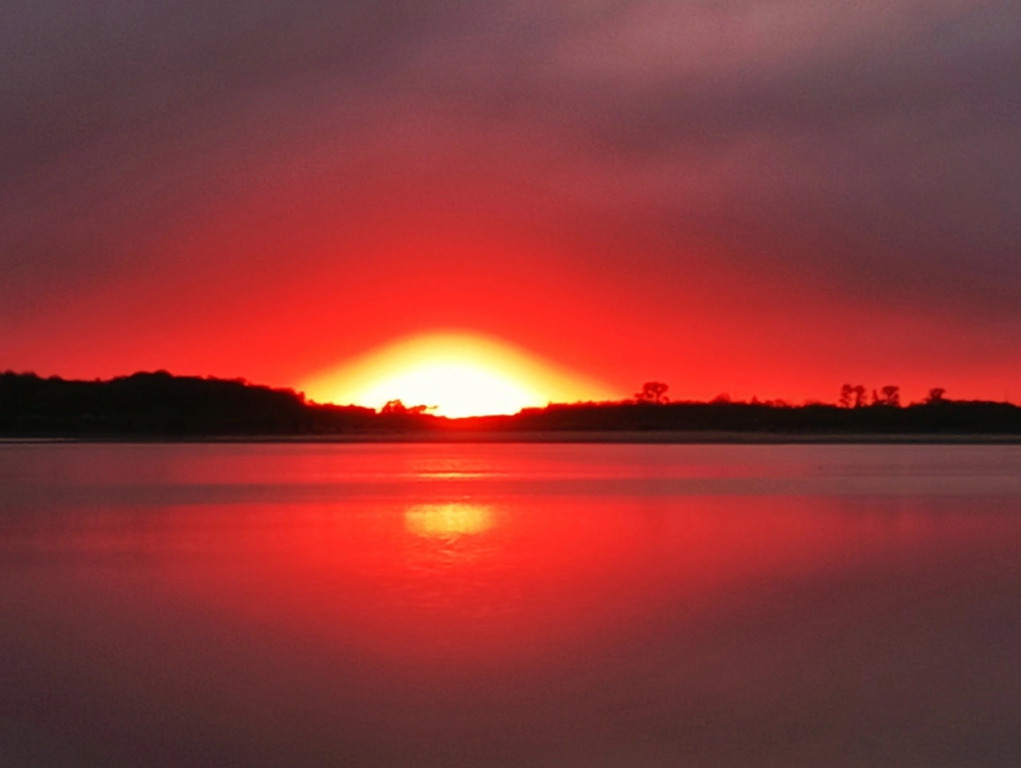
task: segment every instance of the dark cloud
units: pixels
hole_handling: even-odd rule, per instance
[[[178,274],[205,280],[212,268],[181,244],[182,233],[213,226],[244,198],[279,229],[356,231],[382,225],[378,209],[399,210],[416,222],[446,216],[538,228],[575,241],[579,266],[622,276],[622,291],[651,275],[674,276],[690,269],[697,249],[735,281],[775,279],[863,306],[912,308],[998,332],[1021,319],[1015,296],[1021,291],[1021,154],[1015,149],[1021,118],[1021,19],[1013,3],[913,0],[835,4],[826,0],[755,2],[582,1],[234,2],[12,2],[0,12],[0,261],[4,270],[0,315],[24,325],[57,285],[84,295],[165,261]]]

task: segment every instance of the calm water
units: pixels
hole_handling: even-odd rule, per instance
[[[6,445],[0,445],[0,765],[13,766],[1005,766],[1021,765],[1021,446],[314,445]]]

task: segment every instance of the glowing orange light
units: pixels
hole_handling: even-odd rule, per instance
[[[488,507],[472,504],[455,503],[451,504],[430,504],[413,506],[406,511],[404,515],[406,530],[423,537],[448,539],[461,536],[479,534],[493,527],[494,523],[494,515]]]
[[[390,400],[400,400],[406,405],[432,405],[435,414],[451,417],[515,413],[523,408],[544,406],[549,403],[612,399],[614,395],[603,385],[550,364],[511,346],[475,335],[441,333],[419,336],[397,342],[305,383],[301,388],[313,401],[365,405],[377,409]]]

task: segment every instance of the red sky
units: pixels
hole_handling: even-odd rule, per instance
[[[441,2],[155,2],[133,9],[69,0],[46,5],[13,0],[0,32],[5,87],[0,92],[0,368],[91,379],[157,368],[291,386],[400,337],[439,330],[486,334],[603,381],[625,397],[650,378],[667,381],[675,398],[716,396],[834,400],[842,383],[899,384],[908,400],[940,385],[952,396],[1021,400],[1021,157],[1016,149],[1021,113],[1021,16],[1007,4],[951,0],[840,4],[811,0],[711,3],[526,1],[462,4]]]

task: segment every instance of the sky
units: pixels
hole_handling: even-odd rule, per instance
[[[626,398],[651,379],[668,382],[673,398],[837,399],[841,384],[899,385],[907,401],[944,386],[948,397],[1021,400],[1021,9],[1016,3],[951,0],[774,1],[446,0],[174,0],[7,0],[0,13],[0,369],[91,379],[159,369],[294,387],[417,334],[465,334],[508,345]]]

